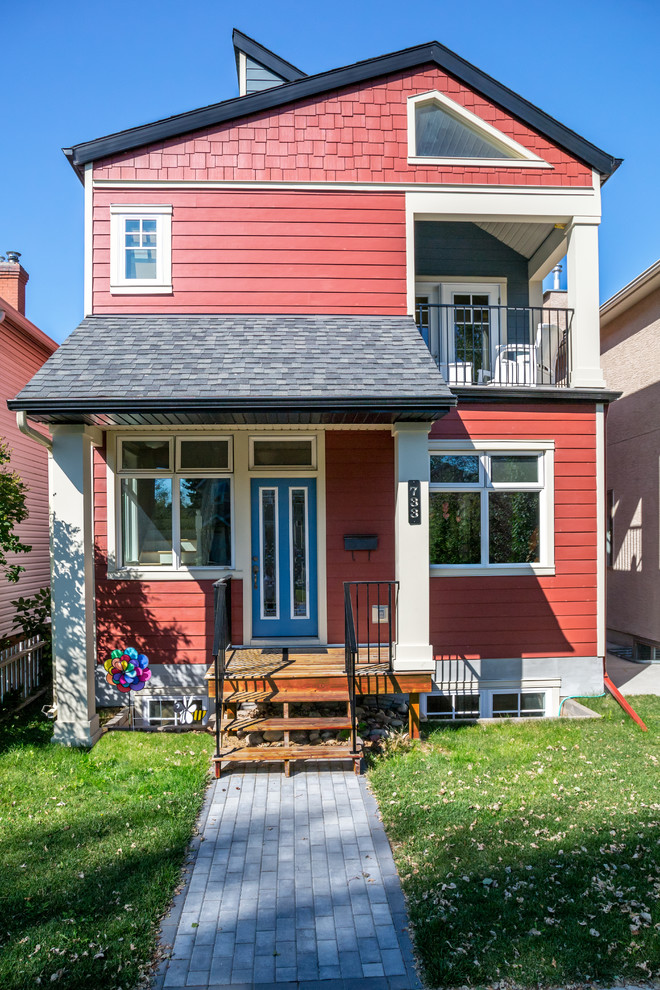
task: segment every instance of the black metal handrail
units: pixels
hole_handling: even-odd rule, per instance
[[[393,670],[396,626],[395,622],[398,596],[398,581],[357,581],[344,583],[345,639],[345,661],[348,684],[353,753],[357,744],[356,696],[357,674],[361,671],[366,672],[376,664],[376,673],[383,673],[383,665],[388,673]],[[376,632],[372,632],[372,625],[376,625]],[[386,636],[382,633],[386,627]]]
[[[344,583],[345,638],[345,660],[348,685],[351,728],[351,753],[357,753],[357,747],[356,687],[356,675],[357,641],[353,608],[349,583]]]
[[[416,320],[418,328],[447,383],[456,386],[484,385],[507,386],[568,387],[570,383],[570,361],[573,309],[546,306],[538,307],[497,306],[459,303],[445,304],[418,302],[416,306]]]
[[[214,583],[214,635],[212,653],[214,665],[215,699],[215,713],[216,759],[220,756],[222,734],[221,729],[223,710],[223,699],[226,661],[226,649],[231,645],[231,577],[227,576],[220,579]]]

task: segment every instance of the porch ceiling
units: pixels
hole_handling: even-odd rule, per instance
[[[9,405],[41,422],[60,423],[82,422],[100,426],[283,423],[388,423],[398,420],[431,420],[444,414],[455,401],[410,316],[201,315],[197,316],[115,315],[87,317]]]
[[[476,225],[496,238],[529,260],[555,227],[553,224],[546,223],[494,222],[477,222]]]

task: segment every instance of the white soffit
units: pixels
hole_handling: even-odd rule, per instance
[[[477,222],[475,224],[529,260],[553,229],[553,225],[545,223],[529,223]]]

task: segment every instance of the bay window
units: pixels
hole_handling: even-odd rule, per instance
[[[228,568],[232,566],[232,460],[231,439],[226,437],[120,437],[118,441],[117,461],[121,566],[165,569],[210,568]]]
[[[551,573],[554,561],[552,515],[552,443],[546,442],[493,441],[483,445],[449,442],[434,444],[430,452],[430,563],[434,573]]]

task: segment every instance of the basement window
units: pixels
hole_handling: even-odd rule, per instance
[[[476,719],[480,718],[480,697],[478,693],[472,694],[448,693],[436,693],[426,695],[426,714],[428,719],[439,720]]]

